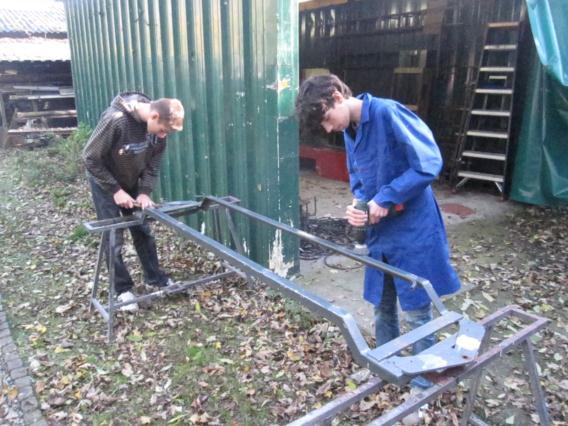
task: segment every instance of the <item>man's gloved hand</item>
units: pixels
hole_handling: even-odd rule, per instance
[[[139,207],[143,209],[156,207],[155,206],[155,204],[148,195],[144,194],[139,194],[137,198],[136,199],[136,203],[137,201]]]
[[[135,207],[136,202],[127,192],[122,189],[121,189],[114,193],[113,198],[115,203],[119,206],[123,208],[131,209]]]

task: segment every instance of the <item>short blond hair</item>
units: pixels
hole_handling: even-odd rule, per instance
[[[150,103],[151,110],[157,112],[159,116],[159,121],[167,124],[169,128],[175,131],[181,131],[183,128],[184,112],[184,108],[182,104],[178,99],[172,98],[160,98]]]

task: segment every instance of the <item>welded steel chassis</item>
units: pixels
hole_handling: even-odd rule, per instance
[[[113,301],[114,277],[113,262],[109,262],[109,290],[108,311],[103,307],[96,297],[105,248],[108,250],[108,256],[112,259],[113,253],[107,247],[106,241],[113,241],[117,230],[139,225],[145,220],[150,219],[155,220],[198,244],[227,262],[226,266],[231,273],[240,272],[263,282],[297,301],[307,308],[329,320],[339,327],[349,346],[357,363],[376,372],[384,372],[378,365],[380,361],[399,352],[414,342],[462,319],[460,314],[448,311],[432,287],[431,283],[427,280],[366,256],[356,255],[350,250],[254,212],[237,205],[238,200],[233,197],[218,197],[206,196],[199,202],[193,201],[169,203],[160,208],[138,211],[136,215],[84,223],[88,232],[101,234],[101,241],[95,274],[91,303],[109,323],[109,338],[112,338],[112,317],[109,312],[136,301],[118,304]],[[311,241],[338,253],[424,288],[441,316],[433,321],[401,337],[387,350],[371,351],[351,314],[249,259],[245,254],[230,211],[241,213],[254,220]],[[217,237],[221,229],[219,210],[224,209],[230,234],[237,251],[232,250],[225,245],[176,219],[175,217],[211,210],[213,214],[214,231]],[[166,294],[165,290],[142,297],[152,299]],[[221,277],[212,276],[207,278],[214,280]],[[178,290],[183,291],[192,284],[188,283],[185,288]]]
[[[97,262],[91,303],[101,314],[108,324],[108,338],[112,340],[113,316],[115,311],[128,303],[114,303],[114,270],[110,261],[108,311],[96,298],[100,272],[107,240],[113,242],[117,230],[137,225],[148,219],[156,220],[215,254],[226,262],[224,272],[142,296],[129,303],[155,299],[166,295],[185,291],[193,286],[215,281],[236,274],[247,277],[253,277],[279,291],[335,324],[341,331],[356,363],[383,378],[377,378],[302,418],[293,424],[316,424],[337,414],[353,403],[378,390],[386,383],[384,378],[393,379],[392,373],[380,365],[381,361],[399,353],[407,346],[462,319],[462,315],[447,310],[428,280],[366,256],[360,256],[345,248],[261,215],[237,205],[238,200],[232,197],[221,197],[205,196],[199,203],[194,201],[170,203],[161,208],[144,210],[132,216],[86,223],[86,227],[90,232],[101,233],[101,241]],[[254,220],[315,243],[332,251],[424,288],[441,316],[434,320],[378,348],[370,349],[351,314],[258,264],[246,257],[232,218],[231,211],[240,213]],[[535,365],[534,354],[528,338],[545,326],[548,320],[524,312],[515,307],[507,307],[481,322],[489,331],[494,324],[508,315],[513,315],[534,322],[464,367],[455,369],[459,373],[438,375],[437,384],[376,420],[375,424],[393,424],[417,408],[454,386],[465,377],[474,374],[472,389],[466,410],[466,421],[480,422],[480,420],[470,415],[482,368],[515,346],[522,344],[541,423],[547,424],[548,416]],[[237,252],[174,218],[210,209],[213,213],[214,234],[219,239],[221,224],[219,212],[221,208],[225,213],[227,225]],[[394,377],[395,383],[404,384],[413,377]],[[113,253],[109,250],[108,255],[112,259]],[[484,345],[487,341],[488,332],[484,338]]]
[[[263,282],[333,323],[339,328],[349,347],[355,362],[383,378],[399,384],[404,384],[417,375],[394,374],[392,369],[381,362],[416,342],[463,319],[462,315],[447,310],[433,288],[430,282],[422,278],[366,256],[356,255],[350,250],[254,212],[218,197],[207,196],[203,200],[203,210],[213,206],[224,208],[233,240],[239,252],[234,251],[223,244],[202,234],[195,229],[177,220],[167,213],[158,209],[148,209],[144,214],[202,246],[244,273]],[[252,219],[296,236],[313,242],[345,256],[403,279],[413,284],[423,286],[441,316],[378,348],[370,349],[351,314],[309,291],[246,257],[238,243],[240,240],[233,225],[231,212],[238,212]],[[213,223],[219,223],[217,208],[213,214],[218,216]]]

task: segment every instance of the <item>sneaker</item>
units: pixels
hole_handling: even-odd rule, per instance
[[[424,413],[428,408],[428,404],[424,404],[418,408],[418,410],[414,412],[409,414],[401,420],[402,426],[411,426],[420,425],[424,423]],[[415,395],[419,393],[424,389],[412,387],[410,392],[409,397],[413,397]]]
[[[171,286],[172,286],[176,283],[170,278],[168,278],[166,282],[162,284],[146,284],[146,286],[154,288],[163,288]]]
[[[131,292],[129,290],[118,295],[117,300],[120,303],[130,302],[136,299],[135,295]],[[125,312],[134,312],[138,310],[139,308],[137,303],[130,303],[132,304],[125,305],[120,307],[119,310]]]

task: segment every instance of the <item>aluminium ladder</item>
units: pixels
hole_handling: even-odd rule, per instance
[[[471,179],[476,180],[493,182],[504,197],[511,142],[511,124],[513,112],[516,70],[522,18],[521,12],[521,20],[492,22],[487,23],[481,56],[476,80],[459,136],[454,175],[454,182],[459,179],[453,190],[457,190]]]

